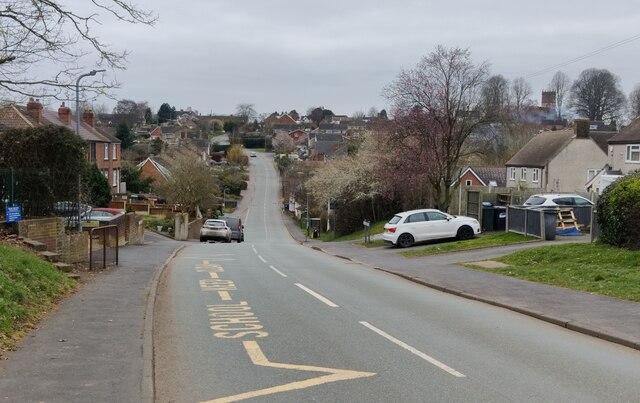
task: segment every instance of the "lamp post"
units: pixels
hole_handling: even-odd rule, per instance
[[[88,76],[94,76],[99,72],[104,72],[107,70],[103,69],[98,69],[100,70],[93,70],[88,73],[83,74],[79,76],[76,82],[76,132],[79,136],[80,121],[79,110],[79,84],[81,79]]]
[[[107,70],[101,69],[99,70],[93,70],[88,73],[83,74],[79,76],[76,82],[76,103],[75,107],[76,111],[76,133],[79,137],[80,126],[79,105],[79,84],[81,79],[88,76],[95,76],[99,72],[103,72]],[[82,232],[81,211],[81,176],[79,173],[78,178],[78,183],[77,218],[77,230]]]
[[[309,201],[308,194],[306,191],[306,223],[305,242],[307,242],[308,241],[310,225],[309,218]]]
[[[229,190],[226,188],[224,188],[223,193],[223,212],[224,214],[224,210],[226,206],[226,192]]]

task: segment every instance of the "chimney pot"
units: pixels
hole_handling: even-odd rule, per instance
[[[71,109],[68,107],[66,107],[64,102],[62,102],[62,103],[58,110],[58,115],[59,119],[67,125],[71,124]]]
[[[30,98],[28,103],[27,104],[27,114],[32,118],[38,123],[40,123],[42,119],[42,113],[43,107],[37,98],[34,102],[34,98]]]
[[[96,122],[95,114],[92,109],[88,109],[83,112],[83,114],[82,118],[84,122],[93,128],[95,128],[95,120]]]

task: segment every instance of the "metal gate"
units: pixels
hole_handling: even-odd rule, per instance
[[[100,267],[105,268],[111,265],[118,265],[118,250],[119,246],[118,233],[118,227],[115,225],[107,225],[90,229],[89,265],[89,269],[92,270],[96,267]]]

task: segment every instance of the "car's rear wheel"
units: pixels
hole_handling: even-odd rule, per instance
[[[404,248],[408,247],[414,244],[415,241],[413,236],[412,235],[407,233],[402,233],[398,238],[397,242],[397,246]]]
[[[204,242],[207,240],[205,238],[201,237],[200,238],[200,242]]]
[[[467,240],[473,238],[474,234],[474,232],[472,228],[466,225],[459,228],[456,235],[457,239],[462,240]]]

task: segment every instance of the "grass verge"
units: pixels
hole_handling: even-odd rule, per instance
[[[340,236],[334,238],[333,232],[321,233],[319,240],[327,242],[331,242],[350,241],[360,239],[364,240],[364,229],[352,233]],[[384,230],[384,226],[388,221],[381,221],[371,224],[371,230],[370,235],[381,234]]]
[[[24,330],[34,326],[37,321],[42,318],[55,302],[75,288],[76,284],[74,280],[69,279],[65,274],[60,272],[51,264],[29,253],[18,248],[6,245],[0,245],[0,346],[2,350],[13,348],[22,335]]]
[[[468,264],[469,267],[517,278],[571,289],[605,295],[631,301],[640,302],[640,251],[631,251],[600,244],[568,244],[541,247],[520,251],[494,260],[510,265],[504,268],[490,269]]]
[[[429,246],[415,248],[405,251],[399,253],[406,257],[418,257],[431,255],[435,254],[482,248],[502,246],[518,243],[538,241],[539,239],[534,237],[508,232],[494,234],[484,234],[469,240],[462,241],[446,242],[428,245]]]

